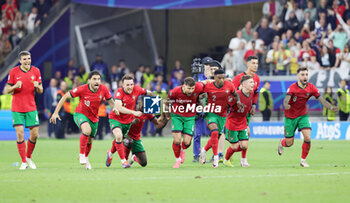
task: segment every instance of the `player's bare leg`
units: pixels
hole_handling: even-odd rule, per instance
[[[138,152],[134,154],[133,154],[130,159],[132,161],[128,161],[130,162],[130,164],[135,161],[141,165],[143,167],[145,167],[147,164],[147,159],[146,152]]]
[[[85,167],[87,170],[91,170],[92,169],[91,164],[88,159],[88,156],[90,152],[92,147],[93,137],[91,136],[90,135],[88,141],[85,154],[86,162]]]
[[[130,165],[126,159],[125,156],[125,150],[123,144],[123,136],[122,131],[119,127],[115,127],[112,132],[115,137],[115,141],[113,141],[117,152],[118,152],[122,165],[125,168],[129,168],[130,166]],[[109,155],[112,156],[112,154]]]
[[[232,160],[232,158],[231,158],[235,151],[236,152],[240,147],[239,142],[235,143],[230,143],[230,145],[226,152],[223,164],[229,167],[233,167]]]
[[[85,122],[80,125],[80,126],[82,133],[82,134],[80,138],[80,151],[79,158],[80,164],[85,165],[86,163],[86,159],[85,155],[88,142],[89,142],[89,138],[91,134],[91,128],[88,122]]]
[[[284,148],[285,147],[291,147],[294,143],[294,137],[289,137],[291,138],[285,138],[281,139],[281,140],[278,147],[278,154],[281,155],[283,154]]]
[[[242,166],[242,162],[247,163],[249,165],[247,161],[247,154],[248,144],[247,146],[244,150],[242,147],[241,156],[241,164]],[[247,128],[248,138],[250,138],[250,134],[251,130],[250,132],[250,127],[248,126]]]
[[[248,140],[241,140],[243,141],[239,141],[240,148],[241,148],[243,154],[244,149],[246,151],[248,148]],[[241,166],[244,167],[250,167],[249,163],[248,163],[246,158],[241,158]]]
[[[35,164],[31,158],[32,153],[34,150],[39,133],[39,126],[36,126],[29,129],[30,133],[30,136],[27,142],[27,149],[26,156],[26,160],[28,164],[31,169],[35,169],[37,168]]]
[[[218,167],[219,163],[218,152],[218,148],[219,136],[218,127],[216,123],[210,123],[209,126],[208,126],[211,133],[211,136],[207,144],[204,148],[201,149],[201,151],[200,155],[201,155],[200,159],[202,164],[206,163],[205,162],[206,157],[205,156],[206,153],[211,147],[214,155],[213,160],[213,167],[216,168]]]
[[[185,133],[183,133],[183,140],[181,144],[181,149],[180,154],[181,162],[182,164],[185,160],[186,155],[185,154],[185,150],[189,147],[190,147],[192,139],[192,136]]]
[[[18,126],[14,126],[14,127],[16,131],[17,141],[17,145],[18,151],[22,161],[21,165],[19,169],[22,170],[23,170],[27,169],[28,165],[26,158],[26,145],[24,139],[24,129],[23,125],[16,125]]]
[[[173,142],[172,146],[173,150],[176,160],[174,166],[173,164],[173,168],[179,168],[181,164],[181,160],[180,156],[181,150],[181,137],[182,133],[180,132],[174,132],[172,133],[173,137]]]
[[[302,152],[300,164],[303,167],[309,167],[309,165],[306,161],[306,158],[308,154],[311,147],[311,129],[309,128],[305,128],[301,130],[302,135],[303,133],[304,141],[302,147]]]
[[[224,153],[225,143],[225,134],[220,132],[218,132],[222,134],[220,136],[219,134],[218,150],[219,162],[221,162],[221,164],[224,160],[223,151]]]

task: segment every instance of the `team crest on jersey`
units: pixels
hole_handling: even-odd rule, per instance
[[[99,99],[102,100],[102,95],[99,95]]]
[[[230,93],[229,92],[229,90],[226,90],[226,94]]]
[[[73,91],[73,93],[77,92],[77,88],[76,87]]]
[[[135,95],[133,95],[132,98],[135,99]]]
[[[196,93],[192,94],[195,96],[196,96]]]
[[[293,103],[294,102],[297,100],[297,96],[296,95],[293,99]]]
[[[35,79],[34,75],[32,75],[31,78],[33,81]]]
[[[230,102],[232,102],[233,98],[231,97],[229,97],[228,100]]]
[[[307,95],[308,98],[310,94],[310,93],[305,94]]]
[[[120,92],[117,92],[117,96],[116,94],[117,97],[120,96]]]

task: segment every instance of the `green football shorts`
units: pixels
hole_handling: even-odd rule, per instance
[[[251,113],[248,113],[246,117],[247,117],[247,126],[249,127],[250,122],[251,118]]]
[[[219,133],[220,134],[221,134],[225,125],[226,119],[226,117],[221,117],[218,115],[214,113],[207,113],[206,116],[206,121],[208,126],[212,123],[216,123],[218,127]]]
[[[248,133],[247,129],[242,130],[238,131],[234,131],[228,130],[226,127],[225,131],[226,137],[225,137],[227,141],[228,141],[233,144],[238,142],[240,141],[249,140]]]
[[[91,128],[91,132],[90,136],[94,137],[96,134],[98,127],[98,122],[94,123],[86,116],[84,114],[78,113],[74,113],[73,117],[74,119],[74,121],[79,128],[81,129],[81,125],[86,122],[88,122]]]
[[[285,117],[284,124],[284,129],[285,133],[284,134],[286,138],[289,138],[294,137],[295,132],[298,127],[299,132],[300,131],[303,129],[311,129],[311,125],[309,121],[309,117],[308,114],[295,118],[289,118]]]
[[[25,125],[25,127],[28,128],[39,126],[39,122],[38,113],[36,109],[35,111],[27,112],[12,112],[13,124],[13,126],[22,125],[26,124]]]
[[[123,124],[118,121],[114,119],[109,119],[110,126],[112,133],[113,131],[113,129],[118,128],[120,128],[122,132],[123,136],[123,138],[127,138],[126,137],[128,134],[131,124],[132,123],[127,124]]]
[[[181,132],[188,135],[193,136],[194,129],[195,123],[195,116],[189,117],[185,117],[172,113],[171,114],[171,128],[172,132]]]
[[[144,152],[145,150],[141,140],[133,140],[132,151],[133,154],[141,152]]]

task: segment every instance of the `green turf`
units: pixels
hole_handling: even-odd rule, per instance
[[[149,163],[146,168],[142,168],[136,164],[133,168],[123,169],[117,156],[115,156],[110,168],[105,167],[106,150],[111,147],[111,141],[95,141],[89,159],[94,170],[87,171],[78,162],[78,153],[79,143],[78,139],[60,141],[56,140],[39,140],[33,156],[38,169],[34,170],[19,171],[17,166],[11,166],[15,162],[20,162],[15,141],[0,141],[0,196],[1,202],[98,202],[216,202],[220,201],[227,202],[239,201],[248,202],[256,201],[291,202],[301,201],[312,202],[344,202],[349,201],[350,177],[349,141],[313,141],[311,151],[308,160],[311,168],[301,168],[299,164],[301,149],[301,141],[296,141],[292,148],[286,149],[282,157],[277,155],[277,149],[278,140],[251,140],[248,152],[248,158],[251,168],[243,168],[239,167],[240,154],[234,154],[235,168],[228,168],[222,165],[214,170],[209,164],[192,163],[192,147],[187,152],[187,159],[180,169],[173,169],[174,159],[172,148],[172,140],[168,138],[145,138],[144,143],[148,157]],[[212,156],[208,154],[208,159]]]

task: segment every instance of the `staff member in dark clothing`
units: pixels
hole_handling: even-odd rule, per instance
[[[263,117],[263,121],[270,121],[271,113],[273,109],[273,100],[270,90],[269,92],[270,87],[270,83],[269,81],[265,81],[263,86],[260,91],[259,98],[259,109],[262,113]]]

